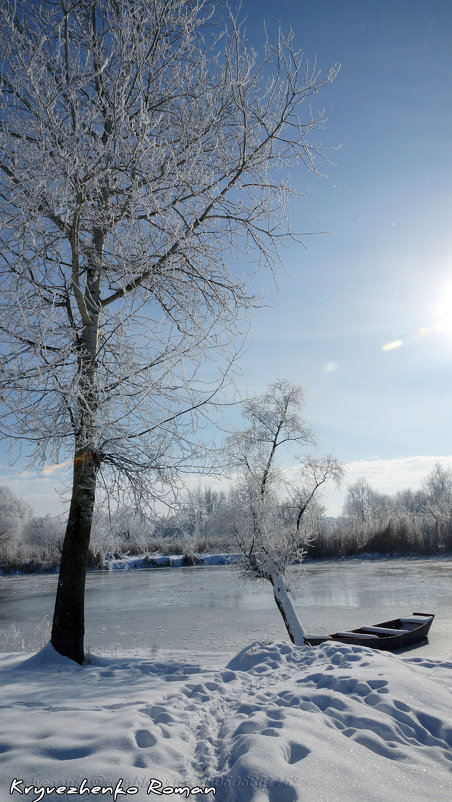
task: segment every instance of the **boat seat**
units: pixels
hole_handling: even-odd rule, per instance
[[[369,633],[373,633],[377,635],[387,635],[389,636],[401,634],[405,634],[410,630],[404,629],[400,629],[375,626],[363,626],[362,628],[363,632]]]
[[[326,641],[331,640],[331,636],[330,635],[320,634],[309,634],[304,636],[304,641],[308,643],[314,642],[313,646],[314,645],[320,645],[320,643]]]
[[[400,620],[402,624],[409,623],[422,624],[427,622],[433,619],[433,615],[427,616],[416,616],[412,615],[414,616],[408,616],[400,619]]]
[[[369,638],[373,640],[374,636],[370,634],[360,633],[349,631],[343,631],[341,632],[337,632],[336,635],[340,637],[353,638],[363,640],[369,639]]]

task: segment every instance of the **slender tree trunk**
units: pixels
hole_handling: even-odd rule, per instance
[[[299,620],[296,612],[290,599],[286,589],[284,579],[281,574],[274,573],[269,576],[273,589],[274,597],[290,638],[293,643],[298,646],[303,646],[306,633]]]
[[[81,665],[84,660],[84,603],[86,568],[95,497],[96,481],[96,466],[92,453],[85,450],[76,450],[74,461],[72,499],[63,547],[52,629],[51,643],[59,653],[72,659]]]

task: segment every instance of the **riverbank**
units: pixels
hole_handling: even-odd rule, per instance
[[[190,555],[153,553],[151,554],[131,555],[127,554],[115,557],[107,556],[97,562],[91,562],[87,569],[88,572],[99,571],[126,570],[146,570],[155,568],[184,567],[216,565],[230,565],[236,563],[239,559],[239,555],[227,553],[209,554],[196,554]],[[36,574],[52,574],[59,573],[59,566],[56,561],[46,562],[33,559],[21,562],[15,561],[0,565],[0,576],[14,576]]]
[[[126,554],[119,556],[107,555],[102,560],[96,561],[92,560],[87,569],[88,572],[109,571],[140,570],[202,566],[216,566],[236,564],[240,559],[240,555],[235,553],[189,554],[163,554],[156,552],[137,555]],[[452,560],[452,551],[443,551],[428,555],[416,553],[409,554],[365,552],[356,555],[320,557],[305,557],[304,563],[320,563],[336,561],[369,560],[410,560],[419,559]],[[49,562],[32,559],[23,561],[14,561],[0,565],[0,576],[16,576],[38,574],[59,574],[59,563],[54,560]]]

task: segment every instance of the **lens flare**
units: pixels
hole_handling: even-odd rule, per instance
[[[43,470],[44,475],[49,476],[56,470],[71,465],[71,460],[68,460],[61,463],[45,466]]]
[[[403,344],[403,340],[397,340],[390,342],[382,346],[382,350],[386,352],[400,348]]]
[[[338,370],[339,364],[335,361],[329,361],[323,365],[323,371],[327,373],[332,373]]]

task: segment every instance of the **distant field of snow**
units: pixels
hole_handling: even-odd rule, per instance
[[[154,657],[130,652],[114,658],[95,657],[83,668],[60,656],[49,646],[35,656],[1,655],[0,800],[6,800],[117,799],[215,799],[221,802],[362,802],[405,802],[414,800],[436,802],[450,800],[452,758],[452,662],[418,657],[403,657],[340,644],[326,644],[317,648],[297,648],[286,642],[252,644],[233,657],[225,654],[206,655],[184,652],[160,653]]]

